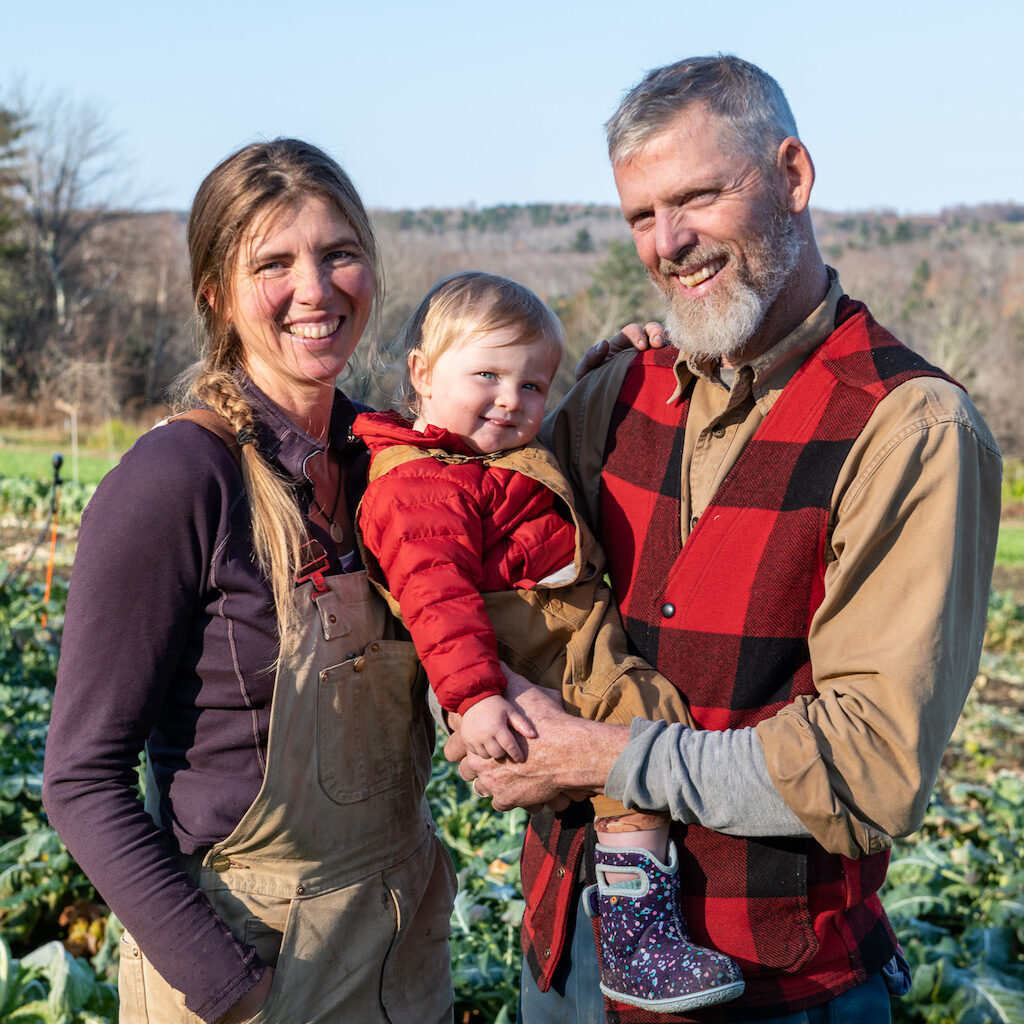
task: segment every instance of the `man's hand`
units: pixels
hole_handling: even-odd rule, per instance
[[[491,797],[495,810],[507,810],[517,806],[532,809],[548,804],[564,806],[568,795],[577,798],[601,791],[613,762],[629,740],[629,728],[587,721],[566,713],[557,694],[534,685],[502,666],[509,681],[505,696],[533,723],[538,736],[525,739],[526,759],[522,763],[478,757],[468,752],[457,730],[443,748],[447,760],[460,762],[459,774],[468,781],[476,781],[476,793]]]
[[[602,365],[605,361],[618,353],[631,347],[640,351],[650,348],[661,348],[668,344],[661,324],[657,322],[650,322],[642,326],[635,323],[628,324],[611,339],[602,340],[588,349],[575,369],[575,378],[578,382],[589,372]]]

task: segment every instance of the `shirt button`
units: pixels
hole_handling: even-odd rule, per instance
[[[670,618],[674,616],[675,612],[674,604],[667,602],[662,606],[661,611],[662,615],[666,618]]]
[[[210,865],[215,871],[220,872],[226,871],[230,866],[230,859],[227,855],[219,854],[213,857]]]
[[[716,438],[722,438],[726,432],[726,428],[720,423],[714,426],[711,431],[712,435]]]

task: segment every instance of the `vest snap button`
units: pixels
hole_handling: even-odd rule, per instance
[[[220,872],[226,871],[230,866],[230,859],[227,855],[219,854],[213,857],[210,865],[215,871]]]
[[[691,532],[696,526],[698,522],[699,518],[697,515],[691,516],[690,524],[690,528]]]
[[[551,954],[551,951],[549,947],[544,950],[544,954],[545,958],[550,958]]]
[[[353,667],[355,672],[361,672],[365,667],[365,657],[359,657],[355,662]]]
[[[302,885],[296,886],[296,895],[300,896],[304,895],[305,891],[305,887]]]
[[[671,602],[667,602],[662,606],[661,611],[662,615],[666,618],[670,618],[674,616],[675,612],[675,607]]]
[[[380,647],[379,643],[375,642],[370,644],[370,651],[374,653],[379,651]]]
[[[560,878],[564,877],[565,873],[565,867],[559,866],[557,870],[557,876]]]
[[[725,432],[725,427],[720,423],[715,425],[712,429],[712,433],[715,438],[720,438],[724,436]]]

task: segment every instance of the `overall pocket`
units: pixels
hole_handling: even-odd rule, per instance
[[[431,834],[413,856],[384,872],[384,881],[391,893],[400,926],[384,964],[381,997],[389,1020],[394,1024],[444,1024],[451,1021],[454,1000],[449,942],[452,908],[457,888],[457,880],[450,856],[437,837]]]
[[[425,685],[413,643],[381,640],[372,642],[361,655],[322,671],[318,681],[316,752],[320,785],[326,795],[339,804],[355,803],[411,782],[419,762],[425,759],[429,766],[433,735],[429,743],[424,729]]]
[[[119,1023],[124,1024],[203,1024],[202,1019],[186,1009],[183,994],[169,985],[146,957],[129,933],[124,932],[120,940],[120,960],[118,972]]]
[[[367,1024],[391,1024],[382,1007],[382,966],[398,929],[398,919],[390,892],[379,873],[355,885],[314,896],[291,901],[270,993],[261,1010],[245,1024],[334,1024],[339,1021],[358,1021]]]

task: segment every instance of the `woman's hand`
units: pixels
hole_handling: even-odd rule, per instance
[[[575,369],[575,380],[580,380],[589,372],[597,368],[614,355],[631,347],[639,351],[649,348],[660,348],[669,344],[661,324],[657,322],[649,322],[644,326],[634,323],[628,324],[611,339],[602,340],[588,349]]]
[[[216,1021],[215,1024],[242,1024],[256,1015],[262,1008],[269,994],[273,979],[274,968],[267,966],[259,982],[244,994],[241,999]]]

